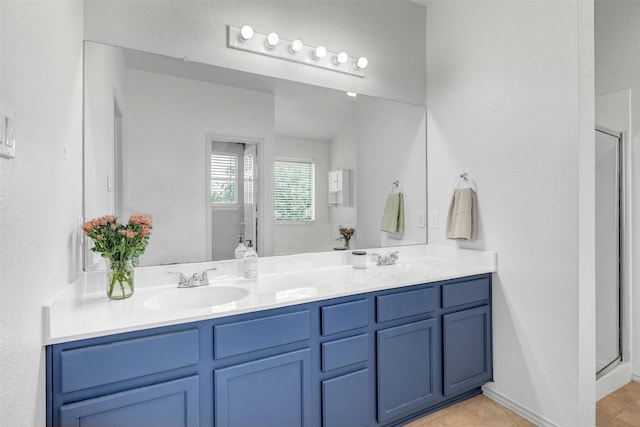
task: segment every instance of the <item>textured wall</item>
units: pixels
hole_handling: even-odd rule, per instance
[[[0,159],[0,332],[0,426],[45,426],[45,403],[44,352],[41,346],[42,326],[41,307],[73,280],[78,269],[73,234],[76,228],[76,217],[82,213],[82,9],[82,3],[77,1],[15,1],[1,0],[0,5],[2,36],[0,102],[13,108],[16,120],[15,136],[17,141],[16,158],[12,160]]]
[[[590,21],[580,12],[579,1],[485,2],[461,2],[433,1],[427,5],[427,70],[429,211],[440,211],[441,227],[429,232],[429,242],[498,251],[499,265],[494,284],[494,382],[488,390],[543,423],[568,427],[594,425],[594,362],[592,352],[595,338],[588,328],[593,327],[593,284],[580,275],[587,274],[593,243],[589,241],[589,210],[580,205],[589,203],[588,191],[583,199],[583,186],[589,186],[589,176],[583,178],[581,150],[583,119],[593,114],[593,85],[589,101],[589,66],[582,64],[581,44],[589,48],[588,34],[583,40],[581,24]],[[471,243],[456,243],[443,238],[446,214],[455,178],[466,169],[478,187],[478,241]],[[586,95],[582,95],[583,78]]]
[[[339,89],[423,104],[425,97],[425,18],[423,6],[407,1],[254,1],[241,0],[227,1],[129,1],[91,0],[85,4],[85,39],[92,40],[211,64]],[[226,48],[226,28],[228,24],[239,26],[250,23],[257,32],[277,31],[283,39],[302,38],[307,44],[315,46],[323,44],[331,51],[345,50],[353,56],[367,56],[370,64],[364,79]]]

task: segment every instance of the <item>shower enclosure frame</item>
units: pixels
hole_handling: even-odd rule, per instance
[[[630,258],[632,249],[630,236],[631,228],[631,208],[630,168],[628,163],[630,159],[628,142],[626,132],[614,131],[605,127],[596,125],[595,130],[618,139],[617,150],[618,212],[618,332],[618,358],[596,372],[597,386],[597,399],[601,398],[625,384],[632,379],[631,354],[631,282],[630,278],[631,270]]]

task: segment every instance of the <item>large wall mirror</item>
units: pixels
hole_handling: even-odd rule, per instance
[[[84,42],[84,218],[115,214],[124,222],[131,213],[148,213],[154,218],[154,227],[148,248],[139,261],[142,266],[232,259],[239,235],[255,241],[260,256],[326,251],[341,247],[338,230],[339,225],[356,228],[351,248],[367,248],[426,243],[426,107],[360,95],[350,97],[344,92],[92,42]],[[404,233],[382,232],[379,227],[389,192],[402,191],[404,202]],[[104,268],[101,258],[88,250],[90,243],[85,246],[85,270]]]

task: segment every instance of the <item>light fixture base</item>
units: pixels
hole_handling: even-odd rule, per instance
[[[363,78],[365,77],[364,69],[355,68],[353,64],[357,61],[358,58],[349,56],[349,59],[343,64],[336,64],[332,59],[340,53],[327,50],[327,54],[322,58],[315,58],[313,54],[316,47],[307,45],[303,43],[300,51],[293,53],[289,48],[293,41],[281,38],[276,46],[270,49],[266,47],[267,34],[260,33],[255,31],[253,36],[250,40],[241,41],[240,35],[241,27],[228,25],[227,47],[285,60],[308,65],[315,67],[342,73]]]

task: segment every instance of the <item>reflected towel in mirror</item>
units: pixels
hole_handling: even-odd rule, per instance
[[[388,195],[383,214],[380,226],[380,230],[392,233],[404,233],[404,209],[403,194],[399,192],[395,193],[393,192]]]
[[[476,240],[476,192],[471,188],[460,188],[454,190],[451,200],[447,217],[446,236],[447,239],[467,240]]]

